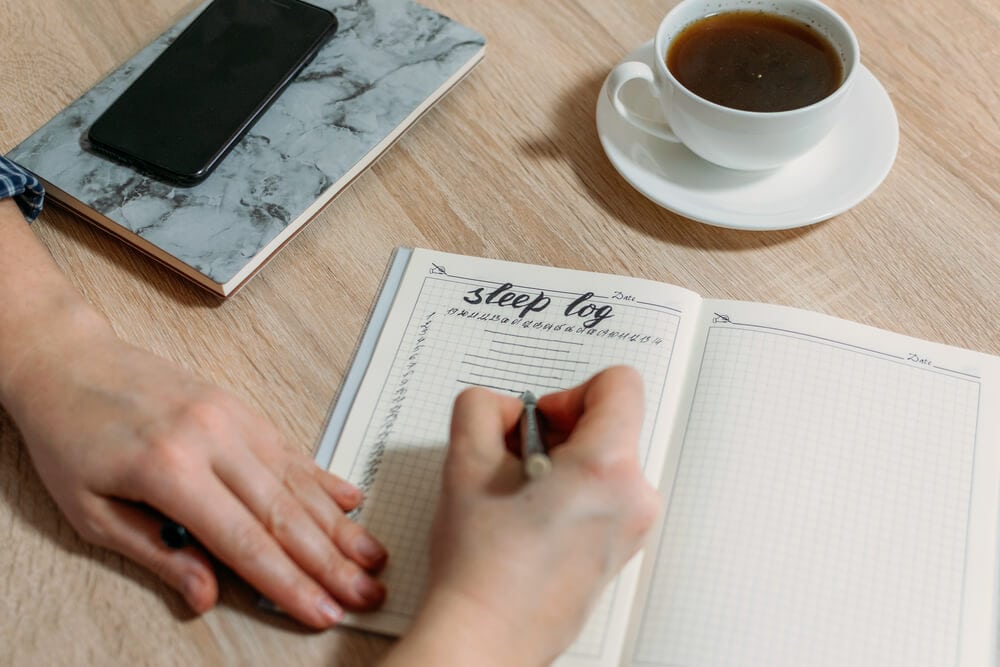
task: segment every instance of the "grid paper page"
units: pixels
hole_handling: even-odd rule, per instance
[[[705,666],[712,665],[906,665],[955,665],[960,633],[966,537],[980,388],[976,379],[907,364],[861,349],[785,332],[715,325],[710,329],[633,659],[635,665]]]
[[[509,289],[533,299],[542,294],[552,302],[544,311],[528,313],[485,303],[470,304],[472,291],[486,284],[483,296],[501,287],[499,283],[452,275],[437,266],[425,276],[413,305],[407,307],[409,317],[357,452],[346,476],[365,490],[366,500],[356,518],[384,543],[392,556],[383,577],[390,594],[381,613],[407,618],[416,613],[428,567],[428,538],[438,492],[452,404],[460,390],[476,385],[515,395],[527,389],[539,395],[574,386],[609,365],[628,364],[642,371],[648,410],[640,441],[640,456],[646,461],[657,407],[661,400],[680,316],[676,309],[638,301],[620,303],[596,294],[586,300],[595,307],[566,318],[567,307],[582,295],[539,285],[518,285]],[[610,590],[602,599],[571,652],[592,656],[602,651],[611,597]],[[602,307],[612,305],[613,317],[586,327]]]

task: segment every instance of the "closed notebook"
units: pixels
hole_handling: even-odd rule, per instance
[[[339,30],[205,182],[190,188],[163,183],[87,150],[86,137],[89,126],[205,7],[199,7],[46,123],[7,155],[38,175],[46,186],[50,201],[55,200],[218,295],[230,296],[327,204],[394,143],[397,138],[474,67],[484,54],[485,40],[479,33],[410,0],[314,0],[316,4],[336,13]]]

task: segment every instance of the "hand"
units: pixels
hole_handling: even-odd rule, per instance
[[[443,475],[443,488],[432,537],[430,580],[426,599],[411,631],[388,657],[386,665],[420,664],[533,665],[550,663],[575,639],[590,609],[604,587],[638,549],[659,508],[659,497],[641,474],[637,449],[643,409],[641,382],[635,370],[619,367],[607,370],[575,389],[540,398],[538,406],[549,427],[565,440],[551,449],[552,471],[546,478],[526,482],[519,460],[511,452],[504,439],[515,431],[521,410],[521,401],[479,389],[466,390],[457,399],[453,415],[450,446]]]
[[[50,327],[45,344],[28,349],[2,379],[6,406],[18,425],[41,479],[65,515],[84,539],[119,552],[145,566],[183,594],[192,609],[200,613],[215,605],[218,586],[206,553],[197,547],[169,550],[159,536],[163,515],[185,526],[206,549],[292,616],[318,629],[339,621],[345,607],[362,610],[379,605],[385,590],[371,575],[386,562],[384,547],[343,514],[357,505],[362,496],[356,488],[318,468],[306,455],[290,450],[272,425],[227,392],[206,383],[161,358],[122,342],[94,311],[76,305],[74,323]]]
[[[85,539],[118,551],[147,567],[180,592],[197,613],[215,604],[218,586],[206,553],[198,546],[171,551],[158,536],[164,515],[188,528],[203,547],[290,614],[312,627],[327,627],[341,618],[343,606],[361,610],[379,605],[385,590],[371,575],[385,563],[385,548],[343,515],[361,500],[358,489],[318,469],[307,456],[290,450],[274,427],[229,393],[208,384],[164,360],[119,340],[106,320],[73,288],[22,218],[13,200],[0,200],[0,401],[17,423],[41,479],[69,520]]]

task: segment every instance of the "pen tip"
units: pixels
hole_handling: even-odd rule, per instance
[[[524,390],[520,396],[520,400],[525,404],[536,404],[537,400],[534,394],[528,390]]]
[[[524,469],[526,476],[530,479],[539,479],[546,476],[550,473],[552,466],[551,460],[546,454],[533,454],[524,461]]]

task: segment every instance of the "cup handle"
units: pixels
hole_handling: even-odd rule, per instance
[[[647,118],[636,113],[625,106],[620,97],[621,88],[628,82],[634,79],[640,79],[646,82],[649,92],[655,98],[659,99],[661,95],[655,84],[653,71],[646,63],[635,61],[626,61],[616,66],[610,73],[606,90],[610,101],[615,110],[626,120],[641,130],[668,141],[675,142],[680,141],[668,123]]]

